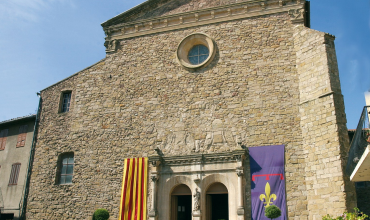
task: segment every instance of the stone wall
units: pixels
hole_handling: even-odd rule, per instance
[[[313,219],[321,219],[322,215],[331,214],[339,215],[348,209],[354,208],[356,204],[353,183],[349,183],[348,177],[344,176],[345,158],[349,148],[348,141],[348,133],[346,127],[343,98],[341,94],[338,71],[333,40],[333,36],[306,28],[297,25],[294,37],[295,46],[297,53],[297,67],[299,76],[301,125],[303,140],[303,146],[305,157],[305,171],[306,175],[305,179],[307,192],[307,209]]]
[[[96,208],[107,208],[113,219],[118,216],[124,158],[153,155],[155,147],[160,147],[165,156],[220,152],[227,152],[240,148],[236,143],[240,141],[247,147],[284,144],[286,148],[286,182],[289,219],[314,219],[325,212],[332,214],[342,212],[347,205],[341,166],[341,150],[345,148],[338,135],[342,130],[344,113],[334,105],[344,105],[336,95],[329,95],[319,98],[326,86],[319,83],[336,81],[327,76],[328,68],[318,66],[319,71],[313,70],[312,60],[305,65],[304,61],[318,57],[323,60],[332,53],[321,44],[325,34],[304,29],[295,30],[287,13],[272,15],[202,26],[122,40],[116,53],[108,54],[106,58],[93,66],[65,80],[42,91],[43,104],[30,189],[27,215],[29,219],[89,219]],[[213,38],[217,46],[217,54],[210,65],[197,71],[187,71],[176,62],[176,48],[184,37],[195,32],[205,33]],[[75,156],[73,185],[56,185],[55,180],[58,155],[73,151]],[[72,90],[71,112],[58,113],[60,95],[63,90]],[[245,206],[250,207],[250,192],[246,190]],[[244,184],[251,183],[248,176]],[[306,54],[312,52],[315,57]]]

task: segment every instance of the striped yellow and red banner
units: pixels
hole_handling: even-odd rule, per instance
[[[148,165],[148,158],[132,158],[128,159],[125,159],[121,195],[120,209],[119,220],[146,220],[147,202],[147,187]]]

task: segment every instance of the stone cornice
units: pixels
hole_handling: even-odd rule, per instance
[[[159,172],[161,175],[166,174],[184,174],[182,175],[197,174],[214,173],[222,173],[235,172],[238,170],[234,168],[218,168],[220,169],[216,169],[198,170],[186,171],[182,171],[176,170],[178,171],[169,170],[163,171],[163,170]]]
[[[220,153],[206,154],[196,154],[180,156],[161,157],[157,156],[149,156],[149,160],[150,162],[155,161],[161,161],[163,165],[171,166],[182,165],[198,164],[203,163],[203,164],[212,163],[222,163],[235,162],[245,157],[245,156],[247,152],[246,150],[234,150],[236,151]]]
[[[163,164],[166,165],[181,165],[192,164],[201,163],[203,159],[203,155],[201,154],[197,154],[199,155],[193,155],[177,156],[167,157],[163,157]]]
[[[104,28],[106,35],[106,41],[120,40],[135,37],[162,32],[191,27],[240,19],[266,15],[279,13],[288,12],[293,23],[304,23],[304,8],[305,0],[272,0],[268,1],[262,0],[255,0],[204,9],[183,13],[146,19],[132,22],[109,26]],[[111,47],[108,52],[114,52]]]

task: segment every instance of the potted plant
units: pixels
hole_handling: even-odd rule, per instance
[[[273,219],[277,218],[281,216],[281,211],[277,206],[273,205],[266,207],[265,210],[265,216],[268,218]]]
[[[98,209],[94,212],[93,216],[93,220],[108,220],[109,218],[109,212],[105,209]]]

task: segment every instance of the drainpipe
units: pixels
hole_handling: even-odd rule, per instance
[[[31,148],[30,152],[29,161],[27,169],[26,181],[24,189],[23,202],[22,207],[20,207],[20,220],[24,220],[26,219],[25,216],[26,211],[27,201],[29,190],[30,178],[32,170],[33,161],[34,155],[35,146],[36,142],[37,130],[39,120],[39,116],[41,107],[41,101],[42,101],[40,93],[38,93],[40,92],[36,93],[39,98],[39,102],[37,112],[34,126],[34,130],[33,135]],[[21,204],[22,200],[21,202],[20,200],[20,206]]]

